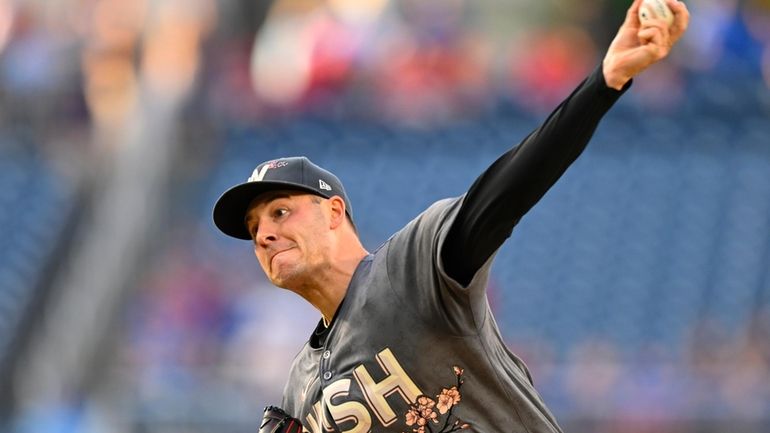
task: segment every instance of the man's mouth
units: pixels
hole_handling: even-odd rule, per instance
[[[293,247],[288,248],[283,250],[281,250],[273,254],[270,259],[271,266],[275,258],[281,254],[293,249]]]

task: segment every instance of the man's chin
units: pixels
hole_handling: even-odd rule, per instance
[[[297,272],[292,272],[288,270],[283,270],[281,271],[272,273],[269,278],[272,284],[276,286],[281,288],[290,289],[298,284],[301,279],[301,275]]]

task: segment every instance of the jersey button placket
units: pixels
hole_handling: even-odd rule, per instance
[[[330,367],[330,363],[331,351],[327,349],[325,349],[321,356],[321,363],[320,361],[321,371],[323,372],[321,376],[324,381],[329,381],[333,376],[333,372]]]

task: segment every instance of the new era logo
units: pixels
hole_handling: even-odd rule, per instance
[[[331,191],[332,189],[328,184],[323,181],[324,180],[319,179],[319,188],[323,190]]]

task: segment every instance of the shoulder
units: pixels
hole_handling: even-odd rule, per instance
[[[448,198],[437,201],[432,204],[424,211],[408,223],[403,229],[396,233],[397,235],[403,232],[407,232],[411,230],[427,230],[435,233],[443,227],[448,225],[453,221],[458,209],[459,209],[464,196]]]
[[[377,251],[387,257],[388,268],[397,273],[403,272],[404,268],[434,264],[439,244],[444,237],[456,215],[462,201],[462,197],[457,197],[439,200],[435,202],[408,223],[404,227],[389,238]]]
[[[377,255],[385,253],[396,245],[400,245],[403,241],[408,240],[414,241],[416,235],[423,236],[430,233],[437,234],[444,225],[448,226],[454,218],[465,195],[459,197],[447,198],[439,200],[433,203],[422,212],[407,223],[374,250],[373,255]]]

